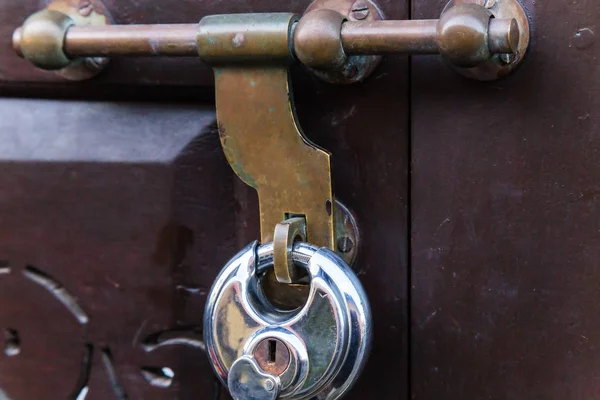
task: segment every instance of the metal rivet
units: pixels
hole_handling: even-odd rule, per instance
[[[271,391],[273,390],[275,386],[274,382],[270,379],[266,379],[264,383],[264,387],[267,391]]]

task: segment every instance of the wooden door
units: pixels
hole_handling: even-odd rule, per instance
[[[505,80],[484,84],[463,79],[444,66],[434,57],[413,57],[411,64],[411,343],[411,379],[413,399],[598,399],[599,346],[598,257],[600,246],[598,193],[600,129],[598,113],[600,102],[600,48],[596,42],[600,9],[600,3],[587,0],[570,1],[524,1],[532,23],[533,42],[522,68]],[[442,1],[412,1],[412,18],[434,18],[443,9]]]
[[[77,391],[80,377],[88,368],[83,361],[85,349],[94,348],[90,372],[88,399],[122,398],[124,391],[132,399],[171,399],[226,398],[201,350],[179,346],[165,347],[146,354],[141,345],[148,336],[162,330],[200,326],[207,292],[223,264],[247,243],[258,238],[258,206],[255,192],[237,179],[224,159],[215,126],[212,70],[195,59],[114,59],[101,76],[85,83],[65,83],[51,73],[39,71],[16,56],[8,43],[13,30],[42,5],[38,1],[0,2],[0,103],[0,259],[12,268],[10,274],[0,275],[0,329],[16,329],[21,340],[19,356],[0,355],[0,387],[10,399],[65,399]],[[324,84],[300,66],[294,69],[293,81],[300,124],[311,139],[333,153],[333,174],[336,196],[356,213],[362,233],[358,272],[371,299],[376,329],[374,348],[367,367],[349,398],[408,399],[409,323],[408,274],[409,59],[401,56],[387,58],[367,83],[350,86]],[[310,1],[124,1],[108,0],[104,2],[119,24],[196,22],[206,15],[232,12],[303,11]],[[90,321],[82,326],[48,291],[25,278],[23,271],[31,265],[59,282],[76,298]],[[166,389],[149,386],[139,371],[144,367],[169,367],[176,373],[173,385]],[[409,18],[408,1],[388,0],[378,2],[389,19]],[[107,374],[102,354],[109,348],[116,377]]]
[[[523,66],[507,79],[488,83],[467,80],[449,69],[437,56],[388,56],[367,81],[346,87],[324,83],[298,65],[292,71],[299,122],[310,139],[331,152],[335,194],[357,215],[362,234],[357,270],[373,306],[375,336],[372,355],[349,399],[593,399],[598,397],[599,343],[598,262],[599,245],[598,164],[600,88],[597,35],[600,5],[593,0],[525,2],[534,38]],[[200,327],[207,292],[223,264],[247,243],[259,237],[257,195],[234,175],[223,156],[215,126],[213,71],[196,59],[114,59],[101,76],[85,83],[68,83],[17,58],[8,42],[12,33],[43,1],[0,2],[0,150],[0,329],[18,333],[21,353],[10,357],[0,352],[0,399],[72,399],[89,369],[89,399],[166,399],[227,398],[201,350],[174,345],[146,353],[141,344],[158,331]],[[194,22],[209,14],[240,12],[303,11],[310,1],[103,1],[120,24]],[[431,19],[439,17],[445,1],[379,0],[388,19]],[[25,273],[39,270],[66,288],[90,318],[83,326],[48,291],[25,277]],[[143,367],[170,367],[176,375],[170,388],[151,387],[141,375]],[[109,350],[115,375],[107,371],[104,354]],[[88,364],[84,356],[90,348],[95,349]]]

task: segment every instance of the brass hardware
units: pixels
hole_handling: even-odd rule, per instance
[[[61,69],[69,65],[71,61],[64,53],[63,48],[63,40],[69,27],[75,23],[71,18],[64,14],[56,11],[48,10],[44,10],[29,17],[24,23],[22,29],[15,32],[14,39],[22,42],[18,49],[19,53],[21,54],[36,66],[45,68],[49,70],[56,70]]]
[[[66,79],[73,80],[85,80],[93,77],[103,70],[108,63],[108,59],[95,54],[90,57],[72,57],[65,53],[64,44],[67,34],[72,26],[84,26],[88,28],[107,25],[111,24],[111,19],[101,3],[97,0],[93,2],[89,1],[69,0],[54,0],[48,4],[46,9],[32,15],[24,23],[22,27],[15,30],[13,37],[13,45],[17,53],[41,68],[55,71],[59,75]]]
[[[207,16],[200,21],[197,32],[197,52],[202,60],[213,65],[227,65],[243,63],[289,65],[293,60],[291,53],[289,34],[297,18],[294,14],[286,13],[271,13],[269,14],[235,14]]]
[[[257,26],[255,19],[262,19],[261,14],[253,14],[252,18],[237,16],[238,21],[247,21],[245,27],[238,22],[231,26],[228,16],[207,16],[198,24],[109,26],[83,26],[74,18],[76,24],[66,29],[61,47],[54,42],[54,48],[62,49],[66,58],[151,55],[149,56],[198,56],[209,63],[238,63],[264,61],[282,58],[291,59],[295,53],[304,63],[320,72],[319,76],[330,81],[346,83],[364,79],[374,68],[378,59],[372,57],[387,53],[442,54],[449,63],[463,74],[479,79],[490,79],[504,75],[521,61],[529,43],[529,26],[524,12],[517,0],[497,0],[493,3],[480,4],[482,0],[452,0],[440,20],[383,21],[377,8],[370,0],[316,0],[296,27],[295,39],[286,44],[272,42],[274,36]],[[55,68],[57,64],[39,59],[40,47],[44,47],[44,41],[31,35],[29,29],[15,32],[13,43],[15,50],[43,68]],[[472,67],[489,70],[491,65],[502,65],[496,74],[475,72]],[[59,22],[47,18],[46,23],[59,32],[64,29]],[[215,36],[209,36],[206,30],[208,25]],[[73,2],[77,0],[55,0],[55,2]],[[323,11],[331,7],[336,13]],[[252,43],[260,43],[259,47],[252,48]],[[32,42],[38,47],[33,53]],[[500,56],[514,53],[514,57]]]
[[[280,283],[294,283],[298,280],[296,272],[297,268],[291,257],[293,244],[297,241],[306,241],[306,219],[303,217],[295,217],[286,220],[276,225],[273,238],[273,263],[275,276]]]
[[[290,28],[297,18],[292,14],[236,14],[212,17],[202,22],[199,37],[201,52],[214,62],[217,116],[223,149],[230,164],[239,177],[258,192],[260,210],[261,242],[266,243],[273,241],[274,227],[285,218],[286,213],[306,216],[306,240],[318,246],[334,249],[334,230],[331,203],[333,199],[329,154],[310,142],[301,132],[296,121],[290,98],[288,67],[293,60],[289,51],[287,59],[283,57],[283,51],[291,41]],[[226,64],[236,54],[244,60],[244,64]],[[212,50],[205,48],[214,45],[223,52],[224,56],[213,55]],[[264,52],[269,52],[276,61],[264,60]],[[237,40],[243,41],[244,45],[236,47]],[[230,27],[226,32],[222,26]]]
[[[327,69],[311,68],[312,72],[322,79],[329,82],[346,84],[358,82],[362,81],[372,73],[381,61],[382,57],[374,54],[366,55],[347,55],[343,49],[345,45],[341,43],[342,49],[345,59],[345,63],[338,68],[334,69]],[[374,2],[369,0],[315,0],[307,8],[301,21],[307,18],[311,11],[323,9],[333,10],[346,17],[347,21],[360,21],[364,23],[383,20],[384,18],[383,14]],[[339,30],[337,35],[342,37],[343,42],[343,36]],[[298,46],[296,43],[296,51],[298,54]],[[344,23],[341,28],[348,24]]]
[[[524,59],[530,42],[530,28],[528,18],[522,6],[518,0],[451,0],[446,7],[442,14],[448,12],[454,7],[463,4],[474,4],[478,6],[484,5],[491,13],[494,18],[490,21],[489,30],[489,48],[492,55],[476,66],[464,68],[450,63],[451,68],[468,78],[485,81],[490,81],[504,77],[516,69]]]
[[[298,23],[294,32],[294,47],[296,55],[300,61],[307,66],[312,68],[328,70],[337,69],[344,65],[347,59],[342,43],[341,31],[346,18],[338,12],[330,9],[322,8],[307,13]]]
[[[333,210],[336,248],[335,251],[348,265],[352,266],[356,259],[360,245],[360,232],[355,217],[346,206],[337,200],[332,204]],[[263,290],[271,302],[277,307],[284,309],[294,309],[306,303],[310,288],[302,277],[298,277],[298,283],[292,284],[285,284],[279,283],[274,273],[267,273],[262,282],[262,286]]]
[[[490,20],[492,15],[490,11],[484,7],[473,4],[459,4],[443,13],[437,25],[437,43],[441,55],[452,64],[461,67],[474,67],[488,59],[491,55],[489,40],[488,30],[491,24]],[[514,35],[509,31],[507,37]],[[512,23],[508,28],[512,28]],[[496,43],[496,39],[492,42]]]

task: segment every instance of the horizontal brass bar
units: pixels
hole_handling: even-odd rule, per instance
[[[71,27],[67,32],[64,49],[66,54],[71,57],[104,56],[198,56],[196,38],[197,40],[198,24],[166,24],[162,25],[119,25]]]
[[[73,26],[67,32],[64,43],[64,51],[69,57],[120,56],[170,56],[177,57],[198,56],[197,41],[199,32],[198,24],[165,24],[163,25],[118,25],[96,26]],[[349,55],[408,53],[417,54],[437,54],[439,50],[436,42],[437,34],[436,29],[438,20],[391,20],[363,22],[359,21],[347,21],[342,27],[341,35],[344,51]],[[514,36],[512,20],[498,19],[491,19],[489,33],[490,50],[492,54],[515,52],[515,42],[511,40]],[[20,53],[20,43],[22,36],[18,29],[13,36],[13,44],[16,51]]]
[[[407,20],[385,21],[369,21],[345,22],[342,27],[342,44],[345,52],[350,55],[366,55],[392,53],[434,54],[438,52],[438,47],[436,41],[436,32],[438,20]]]

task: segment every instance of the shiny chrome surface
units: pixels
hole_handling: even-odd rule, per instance
[[[272,338],[284,343],[290,351],[290,365],[279,377],[280,398],[299,399],[336,399],[346,393],[358,376],[368,356],[372,336],[371,315],[366,295],[358,279],[343,260],[331,250],[317,247],[304,243],[296,243],[290,255],[298,266],[306,269],[310,277],[310,292],[306,305],[292,311],[284,311],[274,308],[263,294],[260,281],[265,272],[273,266],[273,244],[259,245],[255,242],[248,246],[229,261],[216,280],[207,300],[204,319],[204,337],[210,359],[217,374],[224,384],[235,391],[239,390],[239,381],[230,382],[232,366],[241,359],[253,358],[257,346],[265,340]],[[252,371],[258,363],[250,365],[244,361],[244,376],[259,373],[263,377],[269,375],[262,370]]]
[[[277,376],[264,372],[253,358],[249,356],[243,356],[234,363],[229,371],[228,378],[230,393],[234,400],[273,400],[277,399],[280,389],[280,382]]]

